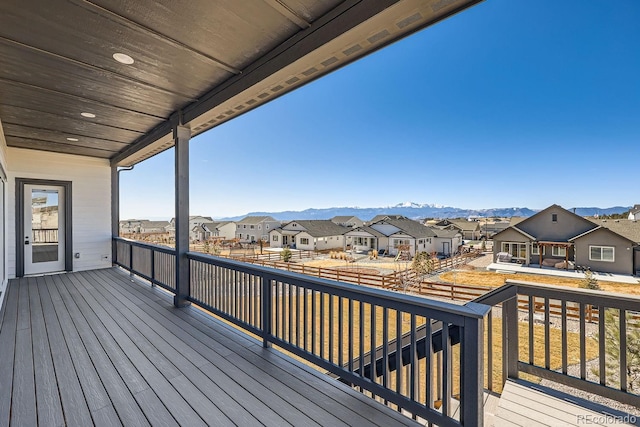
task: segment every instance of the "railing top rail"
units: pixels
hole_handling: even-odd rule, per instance
[[[298,273],[256,265],[200,253],[187,252],[188,258],[210,264],[231,267],[247,273],[273,276],[279,279],[290,280],[295,284],[307,285],[332,289],[338,294],[351,294],[372,299],[378,299],[423,309],[436,311],[462,317],[482,318],[491,307],[481,308],[479,303],[473,306],[456,305],[451,303],[428,299],[411,295],[401,294],[384,290],[356,285],[320,278],[312,277]]]
[[[588,303],[594,305],[606,305],[604,306],[636,310],[640,310],[640,297],[628,294],[616,293],[605,291],[577,288],[573,288],[555,285],[551,285],[508,279],[506,285],[518,286],[518,294],[547,297],[554,299]]]
[[[151,248],[155,251],[170,254],[175,254],[175,250],[169,247],[149,243],[121,237],[113,237],[113,240],[117,241],[121,241],[134,246],[146,248]]]

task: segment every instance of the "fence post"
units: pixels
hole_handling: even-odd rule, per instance
[[[483,348],[484,340],[483,319],[468,317],[464,319],[463,339],[461,347],[462,370],[461,391],[461,404],[462,408],[461,412],[460,421],[462,425],[473,425],[482,427],[484,419],[483,395],[484,383],[484,361]]]
[[[271,346],[270,340],[271,334],[271,326],[272,316],[271,312],[272,294],[272,280],[270,276],[262,276],[261,279],[262,283],[261,284],[262,289],[261,292],[261,313],[262,317],[261,321],[263,342],[263,347],[267,348]]]

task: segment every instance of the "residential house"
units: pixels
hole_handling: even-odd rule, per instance
[[[371,220],[370,220],[366,223],[369,225],[383,220],[390,219],[408,219],[408,218],[402,215],[393,215],[382,214],[374,216]]]
[[[121,234],[127,234],[140,233],[140,227],[143,221],[149,221],[145,219],[142,220],[132,219],[125,220],[119,221],[119,229]]]
[[[352,249],[358,252],[367,252],[371,250],[378,251],[381,244],[383,249],[387,250],[387,236],[384,234],[369,226],[364,225],[353,228],[345,233],[345,250],[347,245],[351,245]]]
[[[345,234],[350,228],[333,223],[331,220],[296,220],[288,223],[277,229],[271,230],[270,235],[270,246],[279,248],[288,246],[295,249],[316,251],[314,250],[344,249]]]
[[[212,239],[227,240],[231,240],[235,238],[236,232],[236,223],[231,221],[223,221],[221,222],[208,222],[195,226],[192,230],[195,240],[204,241]]]
[[[331,221],[336,224],[341,226],[353,228],[360,227],[364,225],[364,221],[355,216],[336,216],[332,218],[331,217]]]
[[[385,236],[378,239],[377,246],[379,250],[384,249],[391,255],[397,255],[400,246],[408,246],[411,256],[415,256],[416,253],[423,252],[438,252],[435,239],[436,235],[434,230],[415,221],[402,216],[383,216],[380,220],[368,226]],[[452,251],[449,248],[448,252]]]
[[[480,238],[493,239],[494,235],[510,227],[510,222],[497,220],[493,222],[489,222],[481,223],[480,228]]]
[[[463,219],[444,219],[433,224],[433,228],[448,229],[454,229],[459,231],[462,235],[463,239],[471,240],[475,240],[480,238],[480,223],[476,221],[470,221]],[[425,225],[431,225],[426,223],[425,223]]]
[[[197,226],[202,224],[206,222],[211,222],[214,220],[210,217],[201,216],[197,215],[189,216],[189,239],[193,241],[193,240],[197,240],[195,235],[192,230]],[[171,218],[168,225],[166,227],[166,232],[170,233],[171,235],[175,235],[175,218]]]
[[[640,204],[636,204],[630,210],[628,217],[629,220],[640,220]]]
[[[508,253],[513,261],[526,265],[553,266],[557,265],[566,268],[576,265],[596,271],[623,274],[634,274],[637,263],[637,251],[640,231],[636,231],[636,224],[629,220],[625,223],[605,222],[596,223],[573,213],[557,205],[553,205],[532,216],[494,235],[494,259],[498,258],[498,252]]]
[[[142,220],[139,226],[139,233],[166,233],[166,229],[169,224],[169,221],[156,221]]]
[[[236,223],[236,237],[240,242],[245,243],[257,242],[258,240],[269,241],[269,232],[274,229],[280,227],[281,223],[270,216],[247,216]]]
[[[435,234],[432,240],[433,242],[434,252],[447,256],[450,256],[459,251],[460,246],[463,244],[463,236],[460,230],[454,228],[450,229],[444,229],[432,228]]]

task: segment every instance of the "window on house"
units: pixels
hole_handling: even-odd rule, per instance
[[[589,260],[596,261],[615,262],[615,248],[606,246],[589,246]]]
[[[256,227],[254,225],[250,225],[250,229],[254,229]]]
[[[539,249],[540,249],[538,244],[536,243],[532,243],[531,250],[531,254],[534,255],[539,255],[540,253]]]
[[[266,225],[266,229],[268,230],[269,229],[269,225],[267,223]]]
[[[397,248],[398,246],[405,245],[410,245],[410,241],[406,239],[394,239],[394,248]]]
[[[526,259],[526,243],[506,242],[502,242],[501,250],[510,254],[512,257],[520,259]]]
[[[246,229],[246,225],[243,225],[243,229]]]
[[[258,225],[258,230],[261,230],[261,225]]]
[[[308,245],[309,243],[309,239],[307,238],[300,238],[300,244],[303,245]]]
[[[553,246],[552,249],[552,256],[557,257],[565,257],[566,255],[566,248],[564,247]]]
[[[557,222],[557,214],[553,213],[555,214],[552,214],[552,222]]]
[[[272,237],[272,241],[277,242],[278,240],[278,235],[274,234]]]
[[[239,233],[238,236],[239,239],[242,239],[242,233]]]

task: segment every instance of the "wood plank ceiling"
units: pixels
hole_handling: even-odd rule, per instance
[[[123,165],[136,163],[172,146],[170,134],[172,121],[180,120],[191,127],[193,136],[199,134],[405,36],[466,8],[480,0],[94,0],[1,0],[0,5],[0,119],[8,146],[83,155],[110,159],[112,164]],[[135,62],[124,65],[113,58],[116,53],[128,55]]]

